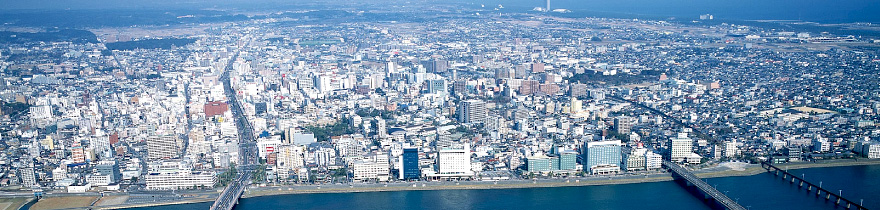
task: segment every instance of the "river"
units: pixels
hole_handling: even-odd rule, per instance
[[[709,207],[674,181],[661,182],[614,185],[569,187],[473,190],[448,190],[307,194],[268,196],[242,199],[236,210],[325,209],[709,209]],[[728,177],[706,179],[709,184],[716,185],[719,190],[726,193],[745,207],[752,209],[834,209],[835,205],[803,190],[799,190],[797,186],[767,173],[763,173],[754,176]],[[841,190],[844,197],[857,202],[864,198],[864,206],[870,209],[880,209],[880,165],[873,165],[789,170],[793,174],[801,174],[809,181],[817,183],[821,181],[824,188],[833,191]],[[155,210],[162,209],[181,210],[206,209],[210,207],[210,203],[188,204],[141,208],[136,208],[131,210]]]

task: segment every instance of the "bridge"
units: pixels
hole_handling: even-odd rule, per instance
[[[696,176],[685,168],[667,160],[663,160],[662,164],[665,168],[670,169],[674,177],[683,179],[688,186],[694,186],[705,196],[704,199],[708,201],[713,201],[718,206],[712,206],[720,209],[737,210],[747,210],[745,208],[719,191]]]
[[[236,180],[229,184],[220,195],[211,207],[210,210],[231,210],[237,202],[240,196],[243,194],[244,190],[248,183],[248,179],[250,178],[250,172],[240,172]]]
[[[239,141],[239,161],[240,165],[235,180],[225,187],[223,191],[218,197],[210,209],[213,210],[231,210],[237,203],[250,181],[251,174],[256,166],[259,162],[257,159],[257,153],[252,125],[247,119],[237,98],[236,93],[231,84],[229,73],[232,69],[232,65],[239,55],[237,51],[231,58],[220,78],[223,84],[231,110],[235,118]]]
[[[824,193],[824,200],[834,200],[835,205],[841,205],[847,209],[853,208],[859,210],[866,210],[866,208],[860,204],[857,204],[845,198],[843,198],[840,192],[836,194],[828,190],[823,188],[819,185],[816,185],[807,181],[801,177],[798,177],[767,162],[761,162],[761,167],[768,171],[776,176],[782,175],[782,179],[787,181],[792,184],[797,183],[799,188],[804,188],[807,192],[811,192],[812,190],[816,190],[816,197],[822,196]]]

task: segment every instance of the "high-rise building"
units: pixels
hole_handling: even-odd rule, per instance
[[[678,136],[669,139],[669,149],[668,156],[670,161],[677,162],[685,162],[692,152],[693,143],[692,139],[688,138],[687,133],[681,132],[683,133],[678,133]]]
[[[469,144],[463,144],[459,145],[455,145],[450,147],[441,148],[438,153],[438,173],[441,174],[466,175],[472,175],[471,167],[470,150]]]
[[[84,148],[82,147],[78,141],[74,141],[71,148],[70,147],[71,153],[71,158],[74,163],[83,163],[86,161],[85,152]]]
[[[378,116],[375,117],[376,127],[377,131],[376,132],[379,137],[382,138],[386,137],[388,135],[387,126],[386,120]]]
[[[469,100],[463,101],[459,104],[458,111],[459,116],[459,121],[463,123],[481,123],[486,120],[488,115],[486,105],[484,101],[472,99],[473,100]]]
[[[537,62],[535,64],[534,62],[531,66],[532,73],[540,73],[545,71],[544,64],[545,63]]]
[[[736,156],[738,152],[737,145],[736,141],[727,141],[729,142],[724,142],[724,154],[722,154],[726,157],[734,157]]]
[[[278,168],[278,175],[283,179],[287,179],[289,176],[291,171],[295,172],[294,173],[304,166],[304,150],[302,146],[286,144],[287,145],[282,145],[277,148],[276,164]]]
[[[552,161],[550,157],[544,156],[534,156],[536,157],[532,157],[526,158],[526,167],[527,171],[532,172],[544,172],[551,171],[552,169],[551,163]]]
[[[229,110],[228,104],[227,104],[223,102],[216,101],[214,102],[209,102],[205,103],[204,108],[205,117],[210,118],[217,115],[221,115],[222,116],[225,112]]]
[[[558,170],[575,170],[577,167],[576,158],[577,160],[577,152],[575,151],[563,151],[559,153],[559,160],[558,158],[559,163],[558,166],[559,166]]]
[[[585,162],[584,166],[584,170],[589,170],[591,174],[605,174],[616,173],[620,171],[622,159],[621,148],[621,140],[615,140],[613,141],[600,141],[586,142],[584,146]]]
[[[569,92],[571,96],[571,97],[575,98],[578,97],[587,96],[588,94],[588,89],[587,91],[588,86],[585,84],[572,84],[570,87]]]
[[[631,129],[635,123],[635,119],[633,117],[623,116],[619,116],[614,119],[614,127],[616,132],[620,134],[627,135],[630,133]]]
[[[387,62],[385,67],[386,73],[386,77],[390,77],[391,75],[392,74],[397,73],[397,68],[394,62]]]
[[[447,88],[446,81],[441,79],[437,80],[427,80],[427,92],[435,94],[439,93],[443,93],[447,92]]]
[[[39,185],[37,182],[36,176],[34,170],[34,168],[29,166],[30,167],[27,167],[19,168],[18,173],[19,171],[18,175],[21,179],[21,182],[22,186],[29,187],[38,187]]]
[[[787,147],[784,149],[784,153],[787,155],[789,163],[790,162],[796,162],[801,160],[802,158],[802,149],[799,147]]]
[[[418,152],[418,148],[404,148],[402,153],[399,158],[400,167],[399,174],[399,179],[404,180],[414,179],[418,179],[421,175],[420,173]]]
[[[148,159],[152,160],[165,159],[169,159],[176,158],[180,153],[180,148],[178,144],[178,137],[175,135],[162,135],[160,136],[153,136],[149,137],[146,141],[148,154]]]

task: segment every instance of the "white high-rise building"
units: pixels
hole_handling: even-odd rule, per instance
[[[302,146],[292,145],[280,145],[276,150],[278,154],[276,164],[278,168],[278,173],[279,177],[285,179],[289,177],[290,170],[295,172],[304,166],[304,149]]]
[[[22,186],[27,187],[38,187],[39,185],[37,182],[36,176],[34,170],[34,168],[30,167],[26,167],[22,168],[19,168],[19,175],[21,179],[21,182]]]
[[[386,77],[390,77],[392,73],[397,73],[397,68],[394,62],[390,62],[386,63]]]
[[[736,141],[730,141],[724,143],[724,157],[735,157],[737,154],[737,145]]]
[[[440,149],[438,153],[438,169],[439,174],[449,174],[472,175],[473,173],[471,170],[471,155],[470,148],[469,144],[460,144],[462,145],[457,145]]]
[[[646,169],[648,170],[652,170],[661,168],[662,160],[662,156],[653,152],[647,152],[645,156],[646,156]]]
[[[622,158],[621,149],[622,144],[620,140],[615,140],[613,141],[602,141],[586,142],[584,146],[584,159],[586,163],[584,166],[584,171],[588,170],[592,174],[602,174],[617,173],[621,171]]]
[[[152,160],[165,159],[169,159],[176,158],[180,152],[180,148],[178,144],[178,137],[175,135],[163,135],[161,136],[153,136],[149,137],[146,141],[148,153],[148,159]]]
[[[670,161],[677,162],[685,162],[692,152],[693,143],[692,139],[688,138],[687,133],[681,132],[683,133],[678,133],[678,136],[669,139],[669,153],[668,153]]]
[[[382,119],[381,117],[377,116],[375,118],[377,130],[376,132],[379,137],[381,138],[385,138],[387,135],[387,125],[386,120]]]
[[[463,123],[480,123],[484,122],[487,118],[488,113],[487,112],[486,103],[481,100],[470,99],[472,100],[468,100],[460,102],[458,109],[459,121]]]

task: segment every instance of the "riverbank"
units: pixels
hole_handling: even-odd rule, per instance
[[[626,184],[670,181],[674,179],[667,173],[659,173],[661,174],[590,177],[560,179],[485,181],[445,182],[419,182],[378,184],[332,185],[309,185],[249,187],[242,197],[247,198],[266,196],[295,194],[334,193],[350,193],[425,190],[477,190],[527,188],[567,187]],[[711,178],[741,176],[751,176],[766,172],[759,164],[742,164],[736,165],[722,164],[714,167],[694,170],[694,174],[701,178]],[[837,167],[868,165],[880,165],[880,159],[869,160],[864,158],[857,160],[833,160],[818,162],[801,162],[781,164],[775,166],[789,170],[808,168]],[[108,206],[95,206],[95,209],[115,209],[192,203],[213,202],[213,197],[200,197],[202,198],[163,203],[133,204],[124,204]]]
[[[791,170],[809,168],[839,167],[869,165],[880,165],[880,159],[844,159],[840,160],[828,160],[817,162],[796,162],[780,164],[775,164],[775,166],[784,169]],[[748,164],[741,168],[716,171],[706,170],[698,170],[694,171],[695,175],[701,178],[716,178],[721,177],[744,176],[751,176],[766,172],[759,164]]]
[[[29,201],[29,198],[0,198],[0,210],[17,210],[23,205]]]

